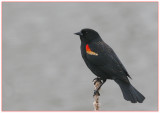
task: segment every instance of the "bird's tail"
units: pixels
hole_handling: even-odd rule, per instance
[[[129,83],[127,83],[121,80],[117,79],[115,81],[120,87],[122,91],[124,99],[128,101],[131,101],[133,103],[138,103],[136,102],[142,103],[144,101],[145,97],[138,91]]]

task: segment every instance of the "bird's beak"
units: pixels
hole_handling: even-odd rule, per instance
[[[73,33],[80,36],[84,35],[80,32],[76,32],[78,33]]]

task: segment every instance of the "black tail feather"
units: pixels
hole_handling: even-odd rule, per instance
[[[117,79],[115,81],[120,87],[122,91],[124,99],[128,101],[131,101],[133,103],[138,103],[136,102],[142,103],[144,101],[145,97],[138,91],[129,83],[127,83],[121,80]]]

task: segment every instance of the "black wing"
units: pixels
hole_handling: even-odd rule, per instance
[[[129,82],[128,78],[127,77],[127,76],[130,77],[127,71],[115,53],[112,49],[112,48],[108,46],[105,42],[101,41],[97,42],[94,42],[90,44],[89,45],[89,46],[91,50],[92,51],[98,54],[99,55],[94,55],[86,54],[87,59],[98,68],[102,71],[103,71],[107,74],[108,74],[112,75],[113,79],[116,78],[118,78],[127,82]]]

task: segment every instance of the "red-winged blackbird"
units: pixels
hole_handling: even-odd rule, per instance
[[[97,32],[91,29],[83,29],[79,32],[75,33],[75,34],[80,36],[81,44],[81,53],[84,60],[89,69],[99,78],[96,79],[100,79],[102,82],[101,86],[99,88],[105,83],[107,79],[111,79],[115,81],[120,87],[122,91],[124,99],[128,100],[126,101],[132,101],[130,102],[135,103],[137,102],[142,103],[145,98],[142,94],[133,87],[129,81],[128,77],[131,78],[127,71],[115,53],[110,46],[107,45],[101,38]],[[98,89],[97,92],[95,93],[98,93]]]

